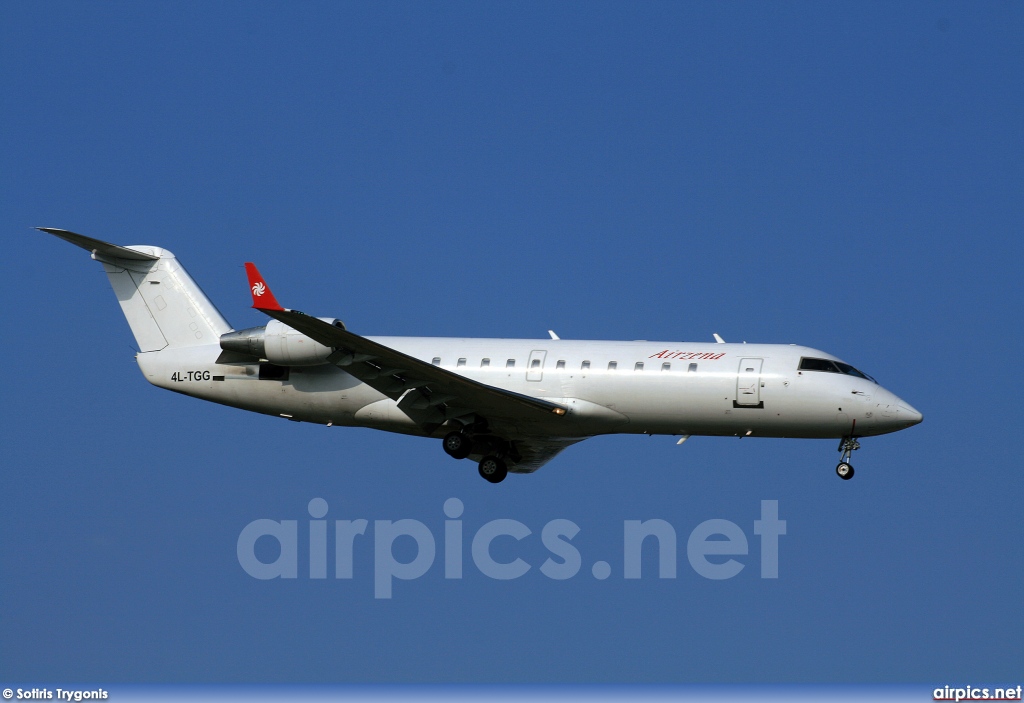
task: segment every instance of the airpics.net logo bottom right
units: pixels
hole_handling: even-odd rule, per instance
[[[534,533],[525,523],[507,517],[483,523],[469,539],[463,524],[464,502],[453,497],[444,502],[443,535],[440,540],[445,579],[463,579],[465,561],[464,550],[468,539],[472,565],[483,575],[499,581],[521,578],[534,567],[521,556],[499,562],[492,553],[492,543],[502,537],[502,553],[507,553],[507,538],[517,544]],[[439,541],[426,523],[413,519],[374,520],[372,532],[374,598],[391,599],[395,581],[411,581],[426,575],[436,560]],[[243,528],[237,540],[237,559],[243,570],[254,579],[297,579],[300,551],[299,520],[275,520],[255,519]],[[695,526],[686,540],[686,560],[697,575],[712,580],[732,579],[748,565],[737,557],[748,557],[750,549],[747,533],[735,522],[724,519],[708,519]],[[677,533],[673,525],[663,519],[624,520],[622,576],[626,579],[641,579],[644,541],[656,542],[658,578],[677,578]],[[552,580],[568,580],[578,575],[584,565],[582,555],[572,541],[582,529],[570,519],[553,519],[541,528],[540,541],[549,554],[537,569]],[[338,519],[333,521],[333,574],[335,579],[354,579],[354,556],[358,550],[370,548],[369,519]],[[779,539],[786,534],[786,521],[779,519],[778,500],[762,500],[760,518],[753,521],[752,532],[759,542],[761,579],[779,578]],[[309,579],[327,579],[329,566],[327,500],[313,497],[306,507],[311,518],[302,528],[308,538]],[[593,577],[602,581],[612,576],[612,566],[606,561],[595,561],[590,570]],[[402,562],[394,554],[396,541],[414,543],[414,557]],[[257,553],[278,552],[274,560],[262,561]],[[260,549],[256,543],[271,544],[272,549]]]

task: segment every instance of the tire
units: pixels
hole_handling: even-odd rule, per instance
[[[458,431],[454,431],[443,437],[443,450],[450,456],[459,460],[467,458],[470,454],[472,450],[472,442],[468,436]]]
[[[836,472],[839,477],[844,480],[848,480],[852,478],[854,474],[854,469],[852,465],[846,462],[840,462],[836,468]]]
[[[499,458],[492,456],[488,456],[480,461],[478,470],[481,476],[486,480],[492,483],[499,483],[505,479],[508,473],[506,464]]]

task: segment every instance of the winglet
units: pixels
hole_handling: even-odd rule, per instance
[[[247,273],[250,289],[253,299],[253,308],[260,310],[284,310],[277,301],[263,277],[254,264],[250,262],[245,262],[245,268]]]

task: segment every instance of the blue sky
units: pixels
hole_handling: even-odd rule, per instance
[[[1019,375],[1024,165],[1024,7],[1018,2],[869,4],[343,3],[43,3],[0,5],[0,218],[7,243],[0,293],[7,302],[0,542],[0,680],[136,682],[905,682],[999,681],[1021,675],[1024,580]],[[116,243],[161,245],[175,252],[236,329],[264,323],[249,306],[242,261],[257,261],[284,305],[341,318],[358,333],[463,336],[638,339],[796,342],[827,350],[866,371],[925,414],[922,426],[862,442],[852,482],[836,479],[833,441],[640,438],[601,437],[573,447],[539,472],[492,487],[429,441],[362,430],[306,426],[206,404],[148,386],[133,362],[132,338],[98,264],[31,226],[62,227]],[[357,551],[353,581],[254,580],[239,567],[234,546],[244,525],[259,518],[307,520],[306,504],[317,496],[330,503],[327,519],[421,520],[441,539],[446,499],[460,498],[467,535],[497,517],[519,520],[534,532],[520,543],[496,542],[495,555],[534,565],[522,579],[494,582],[468,565],[462,581],[444,580],[440,560],[419,580],[397,583],[392,600],[374,600],[370,541]],[[622,521],[652,518],[670,521],[681,540],[678,578],[622,579]],[[686,536],[708,518],[738,523],[752,544],[742,573],[726,581],[705,580],[686,565]],[[540,530],[552,519],[574,520],[584,569],[566,582],[543,577]],[[754,522],[762,500],[776,500],[786,525],[777,580],[759,579]],[[597,559],[613,565],[610,579],[590,576]]]

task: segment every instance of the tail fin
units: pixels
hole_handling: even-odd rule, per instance
[[[37,228],[92,252],[92,258],[102,263],[141,351],[150,352],[167,348],[217,344],[220,336],[233,329],[191,278],[172,253],[159,247],[143,246],[122,247],[64,230],[49,228]]]

